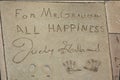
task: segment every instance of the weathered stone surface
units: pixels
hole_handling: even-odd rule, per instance
[[[1,13],[2,19],[2,29],[4,40],[4,46],[5,52],[4,54],[6,62],[6,66],[7,80],[79,80],[77,79],[86,80],[112,80],[112,74],[111,69],[109,49],[108,42],[108,34],[107,30],[105,12],[105,8],[104,3],[50,3],[30,2],[4,2],[2,5]]]
[[[113,72],[114,79],[112,80],[119,80],[120,76],[120,34],[110,34],[110,47],[112,60]]]
[[[107,14],[108,26],[110,34],[111,33],[120,33],[120,1],[108,1],[106,4],[106,8],[107,12],[106,10]]]

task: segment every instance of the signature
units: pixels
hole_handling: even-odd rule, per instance
[[[76,53],[89,52],[99,52],[100,50],[100,45],[99,44],[95,45],[92,45],[96,47],[94,49],[90,48],[85,48],[87,49],[83,48],[82,48],[81,44],[77,44],[76,48],[73,48],[73,44],[72,43],[68,43],[68,41],[63,41],[63,43],[64,47],[59,49],[58,48],[58,52],[62,52],[60,53],[63,54],[67,52],[68,53]]]
[[[27,57],[31,54],[36,54],[38,52],[40,54],[47,54],[45,53],[53,54],[54,50],[55,49],[48,49],[47,45],[46,47],[45,45],[44,49],[40,49],[39,51],[35,50],[33,50],[33,41],[32,40],[28,38],[23,37],[21,38],[15,39],[12,43],[14,47],[19,48],[21,48],[21,50],[15,54],[12,60],[14,63],[18,64],[22,62],[27,58],[29,58]]]
[[[63,47],[57,49],[53,48],[49,48],[48,45],[45,45],[43,48],[35,50],[34,48],[34,44],[33,40],[29,39],[30,38],[20,37],[22,38],[15,39],[12,43],[12,44],[15,48],[19,50],[19,52],[18,52],[13,56],[12,61],[17,64],[21,63],[22,62],[30,56],[28,55],[41,54],[39,55],[48,54],[53,55],[55,52],[56,51],[60,53],[60,54],[69,53],[73,53],[88,52],[96,52],[100,51],[100,47],[99,44],[95,45],[95,48],[94,49],[90,48],[85,48],[87,49],[83,48],[82,47],[80,44],[77,44],[76,48],[74,48],[72,43],[70,43],[67,41],[63,41],[62,43]]]

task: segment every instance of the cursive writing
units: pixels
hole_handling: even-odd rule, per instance
[[[89,52],[99,52],[100,50],[100,45],[99,44],[95,45],[97,47],[93,48],[95,49],[89,48],[84,49],[86,48],[82,48],[81,44],[77,44],[76,48],[73,48],[73,44],[72,43],[68,43],[68,41],[63,41],[63,43],[64,47],[57,50],[62,54],[63,54],[67,52],[68,53],[76,53]],[[94,45],[93,44],[93,46],[94,46]]]
[[[12,43],[14,47],[19,48],[20,48],[20,51],[16,53],[13,57],[12,61],[17,64],[21,63],[22,62],[31,54],[36,54],[38,52],[40,54],[48,53],[52,54],[54,50],[55,49],[48,49],[48,48],[46,45],[44,49],[37,50],[33,50],[33,41],[32,40],[28,38],[23,37],[21,38],[15,39]]]
[[[95,48],[94,49],[90,48],[84,48],[79,44],[75,45],[77,46],[75,47],[74,48],[72,43],[68,43],[68,41],[62,41],[62,43],[63,47],[59,48],[54,49],[56,48],[49,48],[48,45],[43,46],[43,48],[37,49],[34,48],[34,44],[33,40],[32,40],[28,38],[23,37],[21,38],[15,39],[12,43],[14,47],[18,49],[19,51],[14,55],[12,61],[17,64],[18,64],[22,62],[26,59],[27,59],[29,55],[40,54],[41,55],[48,54],[53,55],[53,54],[55,51],[61,53],[59,54],[70,53],[81,53],[85,52],[83,53],[88,52],[96,52],[100,51],[100,47],[99,44],[95,45]],[[38,45],[37,47],[39,47]]]

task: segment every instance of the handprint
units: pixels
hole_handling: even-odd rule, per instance
[[[81,71],[81,69],[79,69],[75,61],[69,60],[70,61],[65,61],[63,64],[63,65],[68,73],[70,74],[77,71]]]
[[[89,71],[97,72],[99,67],[101,64],[101,62],[97,60],[91,59],[89,59],[84,67],[84,69],[91,70]]]

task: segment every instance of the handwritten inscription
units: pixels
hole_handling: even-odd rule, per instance
[[[33,2],[25,3],[23,2],[19,3],[15,2],[17,3],[11,3],[5,4],[3,8],[1,10],[3,18],[4,18],[2,22],[5,27],[1,27],[3,28],[3,36],[5,40],[5,54],[8,76],[7,74],[9,80],[65,80],[79,80],[77,79],[85,80],[89,80],[87,79],[93,80],[97,79],[108,80],[112,80],[110,76],[108,76],[112,73],[110,73],[111,66],[110,66],[108,41],[106,24],[104,4],[102,3],[80,3],[82,2],[75,4],[77,3],[39,3]],[[104,76],[101,72],[105,72]],[[100,76],[102,77],[99,79],[99,75]]]
[[[22,49],[20,51],[16,53],[12,60],[14,63],[20,63],[24,61],[26,59],[27,59],[30,54],[34,55],[35,54],[39,54],[43,55],[44,54],[48,54],[53,55],[55,51],[59,52],[61,54],[65,54],[69,53],[74,54],[76,53],[81,54],[87,52],[99,52],[100,50],[100,45],[98,42],[97,46],[96,44],[94,49],[90,48],[83,48],[81,44],[77,44],[75,49],[74,47],[73,49],[73,43],[69,43],[68,41],[62,41],[63,47],[62,48],[58,48],[56,51],[54,48],[48,48],[48,45],[45,45],[44,49],[34,50],[33,51],[34,44],[33,40],[32,40],[28,38],[23,37],[21,38],[15,39],[12,43],[14,47]],[[25,46],[29,46],[29,48],[26,47],[25,49]]]
[[[103,33],[104,31],[104,26],[100,25],[89,25],[85,24],[87,25],[79,23],[77,24],[51,24],[45,25],[49,28],[48,29],[47,31],[53,33],[51,32],[56,32],[54,33],[58,32],[59,34],[59,32],[63,33],[72,32],[76,32],[91,33]],[[29,35],[33,34],[37,35],[40,34],[41,30],[40,31],[39,26],[33,25],[30,26],[26,25],[22,25],[18,24],[20,25],[16,25],[16,32],[20,34],[28,34],[26,35],[30,34]]]
[[[32,40],[28,38],[26,38],[22,37],[24,38],[19,38],[13,41],[12,43],[14,47],[19,48],[24,48],[18,52],[17,53],[13,58],[13,62],[16,63],[20,63],[26,59],[30,54],[30,53],[34,54],[37,52],[35,51],[34,53],[33,48],[33,44],[34,44]],[[54,49],[48,49],[46,45],[44,49],[37,50],[39,51],[36,51],[40,54],[47,54],[45,53],[53,54]],[[28,48],[23,49],[25,48],[23,47],[27,45],[31,47],[27,49]],[[21,56],[23,57],[19,59],[16,58],[20,57]],[[23,54],[25,56],[22,56]]]
[[[39,8],[39,14],[34,12],[33,14],[33,12],[28,14],[24,14],[25,10],[23,9],[15,9],[15,14],[16,18],[27,19],[31,19],[43,17],[54,18],[58,19],[61,18],[84,18],[82,19],[87,18],[98,18],[102,16],[100,14],[86,13],[75,13],[68,11],[64,10],[64,9],[60,11],[59,12],[59,13],[54,11],[54,9],[48,8],[43,8],[40,10]]]
[[[30,34],[39,34],[41,33],[37,31],[37,27],[35,26],[36,25],[32,26],[32,32],[31,29],[30,30],[28,26],[26,26],[16,25],[17,29],[16,27],[16,31],[17,33]]]
[[[64,48],[63,46],[63,48],[59,48],[58,51],[59,52],[62,54],[65,54],[66,52],[69,53],[76,53],[81,54],[83,52],[99,52],[100,50],[100,45],[99,44],[95,45],[95,48],[94,49],[90,48],[86,48],[86,49],[81,46],[81,44],[77,44],[75,49],[74,47],[73,49],[73,44],[66,41],[63,41]]]
[[[63,24],[65,25],[57,24],[48,24],[48,32],[86,32],[93,33],[104,32],[104,26],[98,25],[81,25],[81,23],[77,23],[79,24]]]

